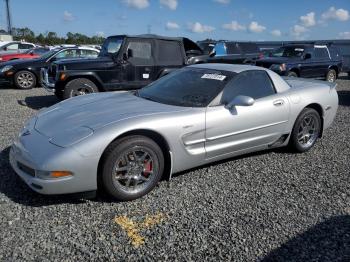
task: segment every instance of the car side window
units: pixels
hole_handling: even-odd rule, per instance
[[[19,43],[19,49],[24,49],[24,50],[33,48],[34,46],[29,44],[25,44],[21,43],[20,45]]]
[[[14,43],[16,44],[11,44],[7,46],[6,45],[6,50],[18,50],[19,46],[18,43]]]
[[[133,58],[146,59],[150,59],[152,55],[151,48],[151,43],[147,42],[135,42],[131,41],[133,42],[129,42],[127,50],[128,49],[132,50],[132,56]]]
[[[89,50],[81,49],[80,52],[80,57],[87,58],[96,58],[98,56],[98,52],[97,52],[93,50]]]
[[[225,86],[222,96],[221,100],[221,104],[226,104],[232,101],[236,97],[240,95],[248,96],[257,99],[275,94],[275,89],[273,84],[270,78],[266,72],[262,70],[251,70],[245,71],[240,73]]]
[[[67,49],[69,50],[65,50],[61,52],[56,55],[56,59],[66,59],[78,57],[77,50],[75,49]]]
[[[316,49],[315,47],[314,54],[315,58],[324,59],[329,59],[329,55],[327,49],[328,48],[321,48],[317,47]]]

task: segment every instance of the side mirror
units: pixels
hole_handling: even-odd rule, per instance
[[[311,54],[310,53],[306,53],[304,56],[304,60],[309,59],[311,59]]]
[[[230,109],[231,109],[236,106],[251,106],[253,105],[255,101],[252,97],[241,95],[237,96],[232,100],[232,101],[225,105],[225,108]]]
[[[6,47],[4,47],[3,50],[6,51],[9,49]]]
[[[128,49],[127,52],[127,54],[128,58],[132,58],[133,56],[133,50],[132,49]]]
[[[214,57],[216,55],[216,51],[214,49],[209,55],[209,57]]]

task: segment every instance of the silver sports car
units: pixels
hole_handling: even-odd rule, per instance
[[[336,114],[338,103],[338,97],[334,84],[319,81],[292,78],[286,79],[267,69],[247,65],[203,64],[183,68],[172,73],[135,92],[113,92],[89,95],[72,98],[41,111],[27,122],[10,150],[10,162],[17,174],[34,190],[43,194],[61,194],[94,191],[100,187],[118,200],[130,200],[138,198],[146,194],[154,188],[163,175],[170,177],[174,173],[219,160],[255,151],[288,145],[299,153],[309,150],[331,124]]]

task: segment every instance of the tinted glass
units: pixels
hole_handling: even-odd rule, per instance
[[[205,107],[220,93],[226,84],[236,73],[231,72],[194,68],[184,68],[176,71],[164,77],[141,89],[137,94],[141,97],[161,103],[165,104],[188,107]]]
[[[157,40],[158,44],[157,55],[156,54],[157,64],[160,65],[181,65],[184,63],[183,58],[180,42],[176,41]]]
[[[133,54],[133,58],[150,59],[152,54],[151,51],[151,43],[147,42],[137,42],[131,41],[133,42],[129,42],[128,46],[128,50],[131,49]]]
[[[89,50],[81,49],[80,52],[80,57],[87,58],[96,58],[98,56],[98,52],[97,52],[93,50]]]
[[[258,53],[259,51],[258,46],[254,43],[239,43],[240,48],[243,53],[248,53],[246,54],[254,53]]]
[[[231,102],[234,98],[240,95],[248,96],[257,99],[271,95],[275,93],[275,90],[271,80],[266,72],[261,70],[253,70],[251,71],[245,71],[237,75],[233,80],[228,83],[223,92],[221,103],[224,104]]]
[[[271,57],[301,57],[304,53],[305,49],[303,47],[291,46],[284,46],[286,47],[281,47],[273,51],[272,50]]]
[[[36,48],[34,49],[30,49],[25,52],[26,54],[30,54],[32,53],[38,55],[42,55],[50,51],[49,49],[45,48]]]
[[[328,48],[315,48],[314,50],[314,54],[315,58],[320,58],[324,59],[328,58],[329,60],[329,55],[327,49]]]
[[[19,44],[19,49],[30,49],[34,47],[33,45],[27,44],[21,44],[23,43]]]
[[[74,58],[78,57],[78,50],[76,49],[69,49],[58,53],[55,57],[57,58],[55,59],[65,59]]]
[[[228,42],[230,43],[226,43],[227,50],[227,54],[241,54],[241,51],[238,43],[234,43]]]
[[[203,50],[204,54],[210,54],[213,50],[215,46],[215,44],[213,43],[199,43],[200,48]]]

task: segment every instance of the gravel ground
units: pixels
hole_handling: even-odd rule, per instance
[[[311,151],[303,154],[292,154],[285,150],[269,151],[236,158],[176,175],[171,182],[162,181],[159,186],[144,198],[132,202],[117,203],[100,196],[92,200],[80,200],[65,196],[59,197],[42,196],[32,192],[14,173],[8,163],[9,146],[25,120],[39,109],[57,102],[55,98],[49,95],[41,88],[25,91],[12,89],[5,86],[0,89],[0,221],[0,261],[29,260],[43,261],[124,260],[183,260],[288,261],[350,261],[350,134],[350,80],[344,78],[338,82],[340,105],[335,122]],[[136,248],[135,242],[142,244]]]

